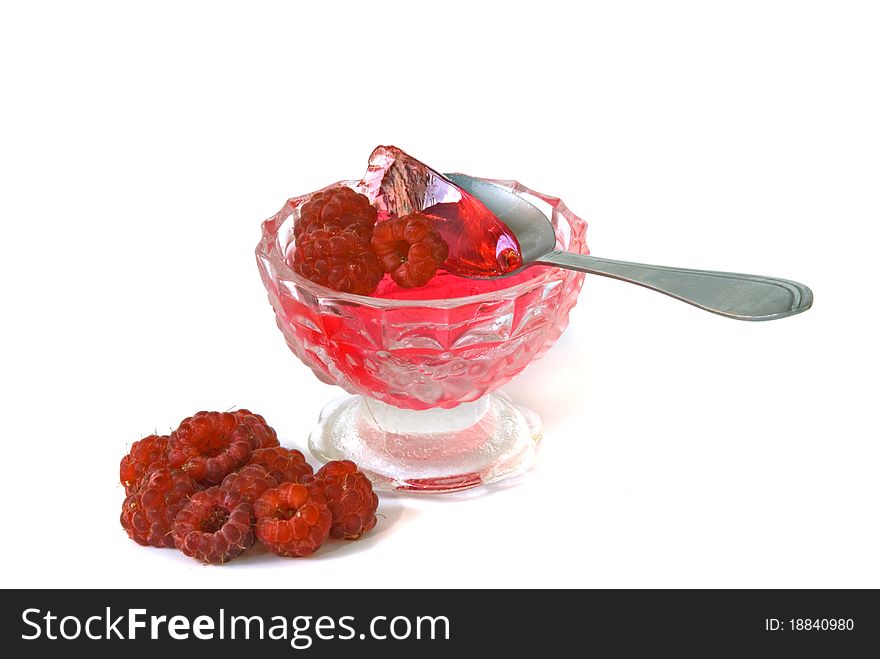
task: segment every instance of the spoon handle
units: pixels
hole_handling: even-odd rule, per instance
[[[669,267],[618,261],[557,250],[550,252],[538,259],[538,263],[614,278],[639,285],[665,294],[711,312],[734,319],[755,321],[772,320],[796,314],[810,308],[814,296],[807,286],[797,282],[773,277]]]

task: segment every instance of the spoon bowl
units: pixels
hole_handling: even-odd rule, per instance
[[[519,269],[499,276],[510,276],[517,273],[556,249],[556,234],[551,222],[540,210],[523,198],[503,188],[481,179],[462,174],[444,174],[448,179],[474,196],[487,208],[506,224],[516,237],[519,242],[524,265]]]

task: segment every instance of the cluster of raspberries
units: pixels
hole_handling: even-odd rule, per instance
[[[328,537],[355,541],[375,526],[378,501],[370,482],[351,461],[330,461],[315,474],[301,452],[280,446],[276,433],[261,416],[243,409],[232,412],[200,412],[184,420],[169,436],[152,435],[135,442],[120,464],[120,480],[126,491],[120,521],[130,538],[142,545],[178,548],[185,554],[206,563],[222,564],[238,556],[257,540],[279,556],[300,557],[314,553]]]
[[[377,212],[367,197],[347,187],[334,187],[314,193],[302,206],[294,230],[296,248],[293,259],[293,269],[305,278],[338,291],[368,296],[375,291],[384,275],[388,273],[395,283],[404,288],[415,288],[427,284],[448,256],[448,246],[427,216],[417,213],[377,222]]]

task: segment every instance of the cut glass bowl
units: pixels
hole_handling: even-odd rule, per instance
[[[320,286],[296,274],[290,266],[294,247],[293,226],[308,195],[290,199],[278,213],[263,223],[262,238],[256,250],[259,269],[279,326],[291,350],[324,382],[338,385],[350,395],[327,404],[309,438],[310,451],[323,460],[350,459],[369,475],[378,489],[436,492],[460,490],[495,481],[524,471],[531,464],[542,430],[538,417],[495,391],[540,356],[561,336],[583,283],[584,274],[552,267],[532,266],[515,275],[488,281],[466,280],[441,272],[427,288],[400,293],[393,299],[345,294]],[[571,213],[561,200],[534,191],[516,182],[486,179],[534,203],[553,222],[559,248],[587,255],[586,222]],[[455,291],[456,297],[430,297],[440,291]],[[355,188],[356,180],[337,183]]]

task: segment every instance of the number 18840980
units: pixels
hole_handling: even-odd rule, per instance
[[[818,618],[812,619],[808,618],[804,619],[794,618],[789,620],[790,630],[795,631],[851,631],[854,627],[854,622],[852,618],[842,619],[830,619]]]

